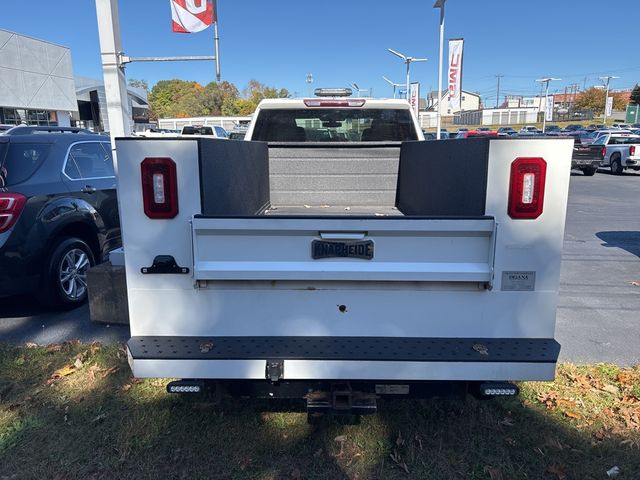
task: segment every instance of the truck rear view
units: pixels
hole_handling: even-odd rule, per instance
[[[309,412],[374,413],[377,398],[472,392],[487,396],[517,394],[513,380],[552,380],[560,346],[553,338],[572,147],[572,140],[489,138],[425,142],[406,101],[333,98],[263,102],[243,143],[211,139],[118,139],[119,183],[132,339],[128,343],[130,365],[136,377],[169,377],[181,379],[167,385],[170,392],[194,392],[212,388],[232,396],[283,397],[304,399]]]

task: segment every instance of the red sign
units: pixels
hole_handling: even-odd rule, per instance
[[[182,33],[192,33],[199,32],[207,28],[217,21],[216,0],[170,0],[172,15],[172,28],[173,32]]]

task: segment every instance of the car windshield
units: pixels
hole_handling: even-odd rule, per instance
[[[0,143],[0,187],[15,185],[23,182],[32,176],[43,163],[49,152],[50,148],[50,144],[30,144],[20,143],[4,144]]]
[[[252,140],[272,142],[350,142],[383,141],[399,141],[416,140],[417,136],[409,110],[403,109],[345,109],[266,109],[261,111],[257,118]]]

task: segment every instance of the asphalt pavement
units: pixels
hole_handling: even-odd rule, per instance
[[[628,365],[640,363],[640,287],[631,283],[640,280],[640,173],[634,171],[617,177],[602,170],[591,178],[578,173],[572,175],[564,247],[556,337],[562,345],[561,360],[578,363],[609,362]],[[97,341],[105,343],[127,340],[129,333],[128,326],[95,324],[90,321],[87,305],[69,312],[47,312],[40,308],[28,296],[0,300],[0,341],[15,343],[34,342],[40,344],[58,343],[66,340]]]

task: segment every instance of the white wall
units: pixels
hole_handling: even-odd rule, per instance
[[[211,116],[209,117],[172,118],[160,119],[158,121],[158,128],[176,129],[177,130],[187,125],[200,125],[221,126],[228,131],[232,130],[237,125],[239,121],[250,121],[252,117],[250,116],[227,117],[223,116]]]
[[[49,110],[78,111],[72,68],[71,53],[68,48],[35,39],[4,30],[0,30],[0,106],[7,107]]]

